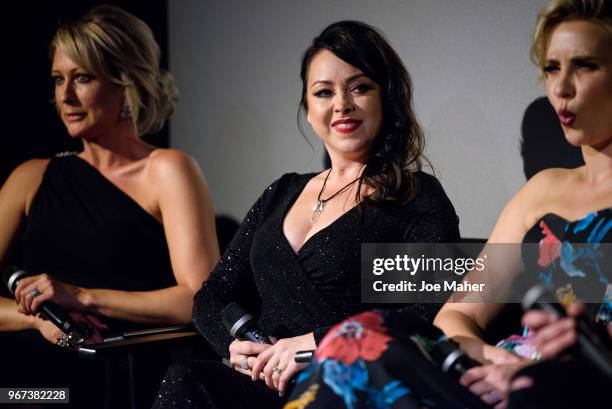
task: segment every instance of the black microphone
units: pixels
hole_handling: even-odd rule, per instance
[[[481,365],[466,354],[463,350],[461,350],[458,344],[451,340],[445,337],[441,337],[438,341],[434,342],[429,353],[433,361],[441,370],[457,380],[471,368]]]
[[[237,303],[233,302],[224,307],[224,308],[221,312],[221,321],[232,337],[242,341],[250,341],[262,344],[269,344],[271,343],[268,337],[264,335],[262,331],[258,328],[256,323],[252,316],[244,311]]]
[[[576,325],[576,352],[582,356],[611,380],[612,380],[612,356],[611,349],[612,345],[608,334],[602,334],[593,322],[587,319],[587,317],[582,316],[575,319]],[[559,303],[555,301],[554,295],[544,286],[536,284],[527,291],[524,296],[522,302],[522,306],[524,311],[531,309],[540,309],[557,315],[558,317],[563,318],[567,316],[565,309]]]
[[[40,315],[51,322],[67,335],[58,339],[58,345],[65,347],[73,347],[82,343],[92,335],[93,331],[90,325],[85,322],[75,322],[70,315],[59,306],[51,302],[44,302],[39,305]],[[7,286],[10,292],[14,295],[15,290],[19,283],[19,280],[25,277],[34,275],[23,269],[18,268],[14,266],[9,266],[3,272],[3,281]]]

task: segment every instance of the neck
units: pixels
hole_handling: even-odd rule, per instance
[[[81,156],[96,168],[103,169],[125,165],[148,156],[148,155],[155,148],[139,139],[135,132],[127,127],[121,127],[107,134],[103,135],[91,140],[87,139],[83,139],[83,143],[84,149]]]
[[[586,181],[591,184],[596,184],[608,180],[612,177],[612,137],[605,145],[597,146],[581,146],[582,153],[585,163],[585,173]]]
[[[359,177],[366,165],[366,160],[351,160],[344,158],[334,158],[334,156],[330,155],[331,161],[331,172],[329,176],[330,179],[338,180],[353,179]]]

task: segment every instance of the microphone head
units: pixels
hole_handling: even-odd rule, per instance
[[[560,317],[566,316],[565,309],[559,304],[554,295],[548,288],[540,284],[536,284],[527,291],[523,297],[521,305],[524,311],[527,311],[531,309],[540,309],[557,315]]]
[[[458,379],[469,369],[478,365],[464,351],[460,349],[458,344],[451,340],[443,338],[437,341],[430,352],[431,358],[440,368],[444,372]]]
[[[224,326],[230,333],[232,337],[237,338],[236,334],[249,322],[254,318],[251,315],[247,313],[237,303],[233,302],[224,307],[221,313],[221,319]]]
[[[3,272],[3,281],[9,290],[13,295],[19,280],[24,277],[29,275],[26,271],[15,266],[10,266],[5,268]]]
[[[539,284],[536,284],[530,288],[523,296],[521,304],[524,311],[532,309],[536,304],[542,300],[542,298],[547,296],[547,291],[545,287]]]

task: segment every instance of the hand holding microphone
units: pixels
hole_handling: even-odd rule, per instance
[[[269,339],[258,327],[253,317],[245,311],[237,303],[233,302],[222,309],[220,316],[222,323],[232,337],[236,339],[229,347],[230,357],[229,364],[235,369],[243,374],[251,376],[251,369],[258,354],[268,348],[272,343]]]
[[[553,357],[565,351],[584,358],[605,375],[612,381],[612,344],[610,335],[582,314],[583,305],[571,305],[568,310],[573,319],[566,319],[568,315],[563,307],[555,301],[554,297],[544,286],[536,285],[527,292],[523,299],[523,309],[526,311],[535,309],[540,311],[530,311],[526,313],[523,320],[525,324],[536,330],[536,342],[540,351],[544,357]]]
[[[34,276],[25,270],[14,267],[9,267],[3,271],[3,280],[11,293],[15,295],[23,313],[32,315],[38,313],[44,318],[61,330],[65,335],[57,339],[57,344],[63,347],[71,348],[84,342],[94,334],[94,328],[106,329],[104,324],[92,317],[88,317],[79,313],[80,317],[76,320],[61,307],[55,303],[44,300],[45,297],[39,298],[48,287],[41,289],[35,284],[38,276]],[[38,329],[47,339],[55,332],[47,325],[41,324]]]

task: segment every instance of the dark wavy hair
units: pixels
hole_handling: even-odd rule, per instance
[[[301,65],[302,94],[300,106],[304,111],[308,110],[306,94],[307,90],[307,76],[310,63],[316,54],[322,50],[327,50],[349,64],[359,69],[368,77],[377,83],[381,89],[383,116],[380,132],[375,139],[368,158],[361,182],[375,189],[374,193],[367,198],[375,203],[391,202],[403,203],[414,197],[420,188],[416,172],[420,171],[424,161],[431,167],[431,163],[423,156],[424,144],[424,134],[416,119],[413,108],[411,78],[400,58],[380,32],[372,26],[356,21],[339,21],[328,26],[316,37],[303,55]],[[357,189],[357,201],[361,200],[360,193],[361,189]]]

